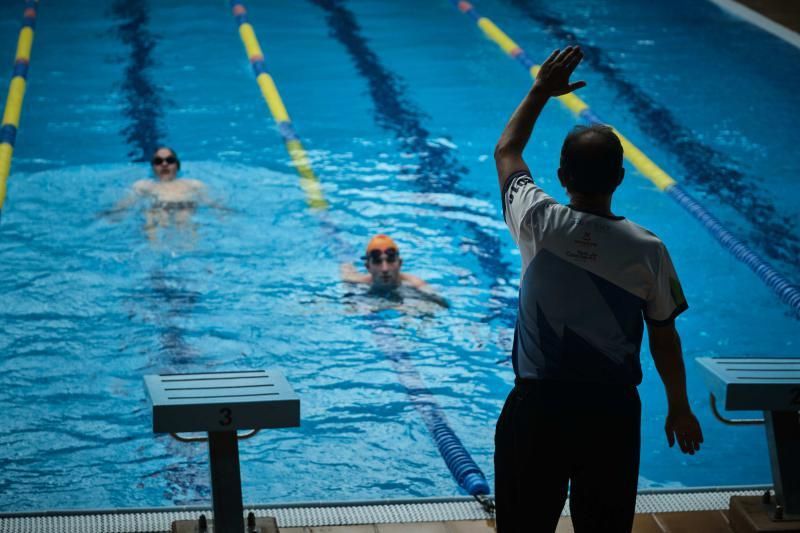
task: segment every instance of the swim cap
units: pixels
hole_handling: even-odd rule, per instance
[[[384,234],[378,234],[373,237],[369,242],[366,249],[367,256],[373,249],[378,249],[382,251],[387,250],[385,249],[393,248],[399,252],[399,248],[395,242],[392,238]]]

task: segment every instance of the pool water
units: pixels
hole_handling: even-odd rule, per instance
[[[24,108],[0,231],[0,395],[5,424],[0,439],[0,511],[54,508],[141,507],[206,503],[210,496],[206,448],[153,435],[142,376],[154,373],[281,368],[301,399],[301,427],[265,432],[240,446],[245,501],[261,503],[444,496],[460,493],[388,356],[400,352],[414,365],[462,442],[493,484],[493,427],[513,380],[510,353],[520,272],[519,256],[502,221],[491,151],[504,123],[531,83],[529,77],[447,1],[285,0],[248,6],[270,69],[331,207],[324,213],[310,211],[286,151],[256,85],[226,2],[115,0],[105,5],[41,1]],[[670,3],[496,0],[473,3],[538,60],[570,38],[585,46],[587,57],[577,73],[589,83],[579,94],[597,114],[617,127],[774,267],[797,282],[800,246],[797,173],[799,50],[707,4],[680,0]],[[706,444],[694,458],[667,447],[663,431],[666,399],[644,342],[642,353],[643,442],[640,488],[761,484],[771,481],[763,427],[728,428],[713,420],[695,358],[716,355],[798,356],[798,318],[672,200],[629,167],[613,209],[658,233],[670,250],[691,308],[676,322],[683,339],[691,402],[703,426]],[[157,143],[173,145],[182,158],[182,176],[202,179],[230,214],[201,208],[191,229],[162,231],[154,244],[145,237],[140,207],[117,222],[99,216],[150,171],[146,162]],[[405,269],[431,282],[452,305],[446,310],[406,292],[398,299],[379,298],[339,282],[339,263],[357,260],[370,234],[387,231],[400,245]],[[539,182],[559,200],[566,200],[555,179],[560,143],[575,119],[555,101],[544,111],[525,157]],[[12,65],[22,2],[0,4],[0,64]]]

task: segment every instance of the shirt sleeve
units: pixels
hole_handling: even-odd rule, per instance
[[[667,249],[662,243],[659,247],[659,255],[656,274],[655,283],[645,304],[645,319],[648,323],[656,325],[666,325],[681,313],[689,308]]]
[[[519,243],[522,228],[528,214],[537,209],[557,202],[534,183],[530,175],[524,171],[519,171],[510,175],[506,181],[503,191],[503,208],[504,218],[515,242]]]

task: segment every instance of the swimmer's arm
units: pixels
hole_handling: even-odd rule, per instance
[[[661,325],[647,324],[650,349],[657,370],[664,385],[668,401],[668,412],[665,427],[666,436],[670,447],[677,441],[682,452],[692,454],[700,449],[700,445],[703,441],[702,431],[699,422],[691,411],[686,388],[686,376],[682,353],[681,342],[673,320],[667,324]]]
[[[138,202],[143,197],[151,192],[151,184],[150,180],[138,180],[132,187],[131,191],[112,208],[100,212],[98,215],[102,217],[107,216],[113,217],[122,213]]]
[[[225,212],[233,212],[234,210],[226,206],[220,202],[210,197],[206,187],[203,183],[198,180],[190,180],[193,182],[195,198],[199,205],[203,205]]]
[[[417,290],[424,298],[441,306],[446,308],[450,307],[449,302],[435,291],[432,286],[420,278],[414,275],[405,273],[401,273],[400,276],[401,280],[404,284]]]
[[[340,265],[340,273],[342,281],[349,283],[371,283],[371,276],[369,275],[359,274],[353,265],[348,263],[344,263]]]
[[[506,181],[511,174],[517,171],[524,171],[530,174],[530,170],[524,161],[522,155],[532,133],[535,123],[550,97],[567,94],[586,85],[583,81],[570,83],[568,79],[584,56],[578,47],[568,47],[562,51],[555,50],[542,65],[530,90],[510,118],[495,148],[494,154],[500,189],[504,190]]]

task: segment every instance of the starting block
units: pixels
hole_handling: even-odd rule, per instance
[[[206,373],[149,375],[144,378],[153,407],[153,432],[158,433],[169,433],[181,441],[208,441],[209,448],[213,509],[213,525],[208,531],[219,533],[243,533],[244,523],[238,448],[238,439],[251,437],[261,429],[300,426],[300,405],[299,400],[281,372],[274,370],[254,370],[250,371]],[[177,435],[182,432],[207,432],[208,438],[184,438]],[[250,518],[247,531],[260,531]],[[250,434],[239,436],[236,430],[254,430]],[[197,530],[194,522],[190,522],[193,531]],[[201,517],[201,530],[206,521]]]
[[[800,358],[737,357],[733,358],[699,358],[698,360],[711,393],[712,408],[719,420],[736,426],[737,421],[727,421],[716,410],[716,403],[720,402],[725,410],[763,410],[775,495],[774,503],[766,494],[763,502],[759,497],[753,502],[741,497],[732,497],[731,502],[730,517],[731,525],[736,532],[777,531],[800,531]],[[741,421],[748,424],[754,421]]]

